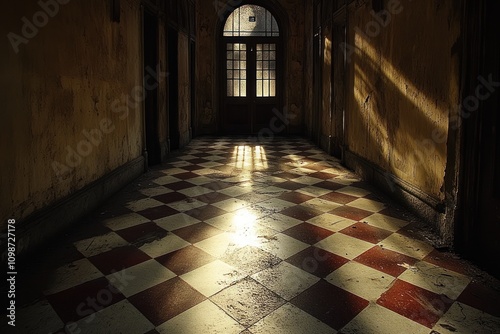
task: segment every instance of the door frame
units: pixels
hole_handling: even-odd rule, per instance
[[[277,73],[277,81],[278,85],[275,89],[280,92],[278,108],[281,114],[288,104],[287,77],[285,74],[289,66],[288,63],[289,56],[287,51],[288,35],[288,27],[289,25],[286,12],[277,0],[269,0],[265,1],[259,0],[247,0],[239,2],[238,6],[232,6],[228,4],[223,11],[218,13],[219,15],[217,22],[215,37],[215,50],[214,89],[219,90],[213,95],[215,99],[214,104],[216,119],[215,123],[216,127],[215,132],[219,134],[224,132],[223,105],[226,92],[224,90],[225,85],[224,78],[225,65],[222,63],[222,59],[226,52],[226,48],[225,44],[228,38],[241,38],[239,37],[224,37],[223,33],[225,22],[234,10],[244,5],[258,5],[268,10],[275,18],[279,27],[280,35],[277,39],[277,50],[281,50],[280,58],[276,61],[280,69]],[[286,127],[282,134],[288,133],[288,123]],[[260,37],[244,37],[247,38],[262,38]],[[278,61],[282,61],[279,66]]]
[[[226,50],[226,43],[238,43],[247,45],[246,51],[247,53],[246,58],[247,64],[246,68],[247,92],[247,97],[227,97],[227,79],[225,73],[226,69],[226,61],[225,52],[220,54],[218,61],[218,65],[221,70],[219,79],[220,99],[220,122],[221,132],[224,132],[225,119],[226,113],[226,105],[230,100],[235,105],[245,105],[248,107],[249,125],[249,131],[245,131],[242,126],[240,134],[256,134],[258,129],[253,128],[269,125],[270,124],[259,124],[255,122],[256,112],[257,105],[272,104],[276,104],[279,109],[283,107],[283,90],[282,83],[283,77],[281,41],[279,37],[223,37],[221,45]],[[256,50],[251,51],[250,47],[256,47],[257,44],[276,44],[276,69],[275,67],[276,78],[275,97],[257,97],[256,94],[256,60]]]

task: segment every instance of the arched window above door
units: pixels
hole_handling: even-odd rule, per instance
[[[266,9],[257,5],[244,5],[234,10],[227,19],[224,28],[223,35],[227,37],[279,37],[280,33],[276,18]]]

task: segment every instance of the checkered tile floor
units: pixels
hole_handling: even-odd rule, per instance
[[[64,238],[26,266],[19,302],[25,305],[18,310],[18,332],[35,333],[360,333],[500,333],[499,284],[480,283],[465,264],[448,253],[440,253],[413,232],[408,217],[330,157],[305,140],[297,138],[282,138],[260,143],[231,138],[206,138],[194,140],[182,153],[147,174],[116,196]]]

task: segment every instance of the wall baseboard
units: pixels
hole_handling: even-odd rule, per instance
[[[446,207],[444,202],[421,191],[421,190],[407,182],[383,170],[374,164],[350,151],[345,150],[345,165],[349,168],[353,170],[365,180],[373,184],[383,191],[389,196],[412,211],[415,214],[428,222],[439,231],[440,229],[440,224],[444,217]]]
[[[16,223],[16,235],[17,257],[23,257],[36,250],[63,231],[76,223],[85,216],[97,208],[107,199],[125,186],[144,173],[144,158],[142,156],[120,167],[65,198],[43,209],[36,212],[20,222]],[[6,239],[2,239],[0,242],[2,249],[6,249]],[[2,253],[2,262],[6,261],[6,253]]]

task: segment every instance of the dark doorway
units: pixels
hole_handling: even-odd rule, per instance
[[[169,26],[168,33],[167,47],[168,49],[168,70],[169,74],[168,79],[168,103],[169,125],[169,132],[170,152],[179,148],[180,143],[179,120],[178,86],[178,31],[170,27]]]
[[[282,132],[286,130],[281,118],[277,117],[282,104],[281,83],[281,66],[283,62],[280,32],[276,18],[265,8],[255,5],[244,5],[234,10],[225,22],[223,33],[220,53],[222,56],[220,60],[221,76],[221,99],[222,103],[221,126],[223,133],[232,134],[255,134],[266,128],[276,132]]]
[[[190,99],[191,121],[191,138],[196,135],[196,122],[195,124],[196,117],[195,112],[196,114],[196,98],[195,91],[196,75],[195,77],[196,60],[195,55],[196,45],[194,40],[190,40],[190,68],[189,66],[190,73]]]
[[[464,112],[468,103],[470,109],[475,100],[480,108],[471,111],[464,123],[463,196],[461,205],[463,213],[456,235],[457,243],[463,253],[488,270],[495,276],[500,277],[500,268],[498,264],[500,257],[500,190],[500,137],[498,133],[500,126],[500,119],[498,112],[500,105],[500,97],[498,83],[500,79],[500,47],[498,43],[500,36],[500,22],[495,15],[500,9],[500,3],[492,1],[476,1],[468,3],[471,7],[467,12],[472,18],[481,16],[485,19],[468,23],[468,37],[469,45],[467,49],[469,53],[467,67],[468,81],[464,93]]]
[[[148,155],[148,164],[151,165],[159,164],[161,161],[161,153],[159,140],[158,125],[158,86],[150,83],[158,81],[157,75],[158,55],[158,21],[157,17],[147,11],[144,11],[143,23],[144,25],[144,73],[145,79],[147,78],[148,88],[145,95],[145,121],[146,143],[146,147]]]
[[[321,20],[321,1],[314,1],[314,14],[313,23],[314,27],[313,46],[313,93],[312,128],[311,135],[313,142],[319,145],[321,136],[321,123],[322,89],[323,89],[322,82],[322,43]]]

